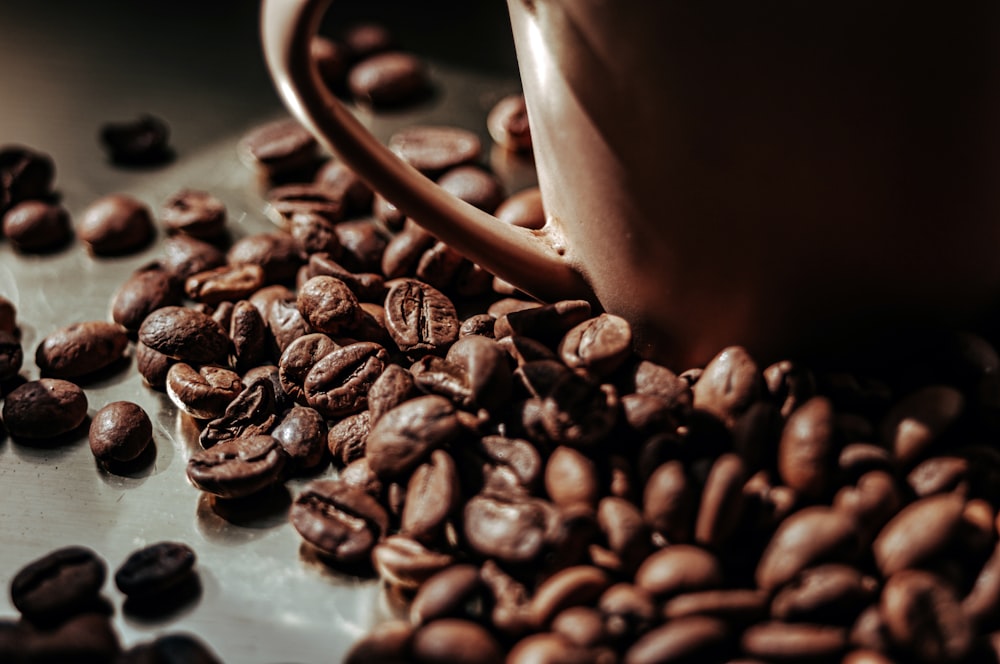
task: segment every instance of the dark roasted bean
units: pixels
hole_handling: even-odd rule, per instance
[[[348,416],[330,426],[326,441],[327,446],[336,463],[345,466],[366,455],[367,440],[371,430],[370,411],[366,410]]]
[[[479,607],[473,606],[485,589],[478,568],[469,564],[456,564],[437,573],[421,585],[414,598],[409,611],[410,622],[417,625],[444,617],[461,617],[477,611]]]
[[[40,200],[28,200],[15,205],[3,213],[4,206],[0,200],[0,216],[2,216],[2,236],[6,237],[17,251],[28,253],[49,251],[65,245],[74,234],[68,211],[61,206]]]
[[[494,558],[509,564],[527,563],[536,560],[546,547],[546,538],[554,515],[552,507],[543,501],[535,499],[511,497],[493,497],[480,494],[469,499],[464,508],[464,535],[469,547],[479,555]]]
[[[87,398],[83,390],[73,383],[61,379],[43,378],[38,380],[24,383],[7,394],[3,404],[2,415],[6,430],[13,437],[26,439],[49,438],[71,431],[82,424],[86,418],[88,405]]]
[[[874,578],[863,574],[857,569],[841,564],[827,564],[805,570],[775,595],[771,607],[772,618],[787,622],[809,622],[821,624],[851,624],[862,610],[874,600],[878,591],[878,581]]]
[[[803,569],[824,562],[850,561],[859,554],[859,536],[853,519],[842,512],[819,506],[802,509],[785,519],[774,534],[760,558],[755,575],[758,586],[766,590],[774,589],[788,582]]]
[[[802,405],[789,416],[781,435],[778,452],[778,471],[785,484],[799,493],[811,498],[819,498],[827,492],[832,484],[836,471],[835,463],[839,452],[834,441],[833,418],[833,404],[824,397],[814,397]]]
[[[11,332],[0,329],[0,381],[5,381],[17,375],[23,364],[23,348],[18,338]]]
[[[412,651],[416,661],[426,664],[501,664],[504,660],[504,654],[498,642],[485,628],[475,622],[452,618],[445,618],[428,623],[417,629],[413,637]]]
[[[888,577],[901,570],[921,565],[944,551],[958,533],[965,503],[961,496],[954,494],[939,494],[918,500],[902,509],[882,528],[872,545],[875,562],[884,576]]]
[[[229,340],[225,330],[209,316],[189,308],[177,306],[169,306],[156,310],[146,317],[138,332],[139,341],[151,348],[174,359],[197,364],[211,363],[224,357],[228,350]]]
[[[287,460],[287,455],[277,440],[266,434],[232,439],[219,443],[210,449],[194,452],[187,463],[187,476],[194,486],[202,490],[223,498],[237,498],[247,496],[262,490],[280,480]]]
[[[429,459],[414,470],[408,482],[405,502],[401,517],[401,532],[423,542],[432,542],[444,527],[445,520],[457,510],[461,503],[459,480],[454,460],[447,452],[439,449],[431,452]]]
[[[77,229],[77,236],[87,247],[91,253],[98,255],[118,255],[132,253],[146,246],[154,236],[152,215],[148,206],[137,199],[124,194],[112,194],[99,199],[86,208],[81,217]]]
[[[352,563],[368,557],[376,543],[387,534],[389,524],[387,512],[371,495],[359,489],[334,480],[314,480],[304,487],[293,503],[289,516],[292,525],[306,541],[332,560],[343,563]]]
[[[91,549],[79,546],[71,546],[55,550],[31,562],[18,571],[11,580],[10,595],[12,604],[27,620],[35,622],[50,622],[72,615],[92,603],[96,598],[106,578],[107,570],[104,561]]]
[[[225,407],[223,413],[207,423],[199,436],[199,441],[205,449],[221,442],[238,438],[262,435],[271,431],[277,416],[277,405],[272,382],[266,378],[259,378],[249,385],[245,385]]]
[[[338,417],[358,412],[367,407],[367,392],[388,362],[388,354],[382,346],[371,342],[358,342],[336,349],[322,357],[309,371],[303,383],[303,392],[308,403],[326,417]]]
[[[756,625],[746,630],[741,637],[741,645],[744,653],[768,661],[786,662],[807,661],[837,661],[847,648],[847,632],[843,628],[802,623],[798,624],[771,622]]]
[[[706,366],[703,373],[692,388],[694,407],[707,412],[717,417],[729,426],[733,424],[738,416],[747,410],[753,401],[760,397],[763,387],[763,381],[759,367],[746,350],[741,347],[729,347],[717,354]]]
[[[151,596],[160,596],[175,589],[191,576],[196,560],[195,552],[185,543],[164,541],[147,546],[130,554],[116,571],[114,577],[116,587],[129,598],[147,598]]]
[[[94,457],[100,462],[127,462],[136,458],[144,452],[152,442],[152,424],[146,412],[138,405],[128,401],[115,401],[104,406],[95,415],[89,428],[89,444]]]
[[[210,305],[216,305],[222,302],[246,299],[263,286],[265,282],[264,270],[259,265],[225,265],[189,276],[184,283],[185,294],[192,300]]]
[[[87,375],[107,367],[121,359],[128,344],[128,339],[125,329],[118,324],[101,321],[88,321],[67,326],[52,332],[43,339],[36,350],[35,360],[44,375],[60,378],[75,378]]]
[[[413,54],[396,51],[390,51],[367,57],[352,67],[348,73],[348,85],[352,95],[358,101],[378,107],[393,106],[410,103],[422,97],[428,92],[430,84],[429,75],[423,60]]]
[[[481,142],[474,133],[457,127],[431,126],[419,125],[403,129],[392,135],[388,142],[388,147],[401,158],[418,170],[432,177],[450,168],[477,160],[481,151]]]
[[[295,406],[283,414],[270,433],[282,445],[289,457],[290,462],[296,470],[306,471],[314,469],[322,463],[327,443],[328,427],[323,417],[312,408]]]
[[[886,583],[881,599],[880,609],[890,636],[895,644],[917,660],[923,662],[963,662],[972,649],[973,637],[972,627],[960,606],[960,600],[955,590],[939,577],[927,572],[916,570],[905,570],[891,576]]]
[[[100,141],[107,152],[112,162],[121,165],[159,165],[170,161],[173,153],[169,146],[169,125],[162,119],[147,113],[141,115],[133,121],[108,123],[102,125],[99,135]]]
[[[258,126],[243,136],[240,142],[240,152],[243,158],[248,164],[261,170],[266,177],[275,181],[296,176],[314,166],[317,160],[318,144],[312,134],[293,119],[281,119]]]
[[[221,416],[229,404],[242,391],[243,386],[239,375],[232,371],[218,366],[204,366],[197,370],[186,363],[180,362],[169,367],[166,379],[166,388],[172,402],[181,410],[198,419],[211,419]]]
[[[334,335],[342,335],[351,331],[358,325],[360,316],[359,304],[355,295],[342,280],[330,276],[314,276],[299,288],[296,305],[311,327],[318,331]]]
[[[926,455],[931,447],[945,431],[961,414],[965,407],[965,399],[958,390],[949,386],[937,385],[924,388],[905,397],[896,403],[884,418],[881,428],[884,441],[892,449],[897,460],[904,466],[912,466]]]
[[[642,636],[638,641],[627,650],[623,660],[624,664],[653,664],[659,662],[688,661],[717,661],[728,649],[728,642],[732,635],[730,626],[720,619],[705,616],[690,616],[672,620]]]
[[[461,426],[453,406],[448,400],[436,395],[429,395],[406,401],[382,416],[373,426],[368,438],[366,456],[372,469],[379,477],[392,478],[405,476],[435,449],[442,447],[457,439],[461,432]]]
[[[224,233],[227,218],[225,204],[210,192],[192,189],[182,189],[166,200],[162,207],[160,220],[169,233],[181,233],[201,239],[215,239]]]

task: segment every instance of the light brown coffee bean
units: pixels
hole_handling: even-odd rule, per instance
[[[421,664],[502,664],[504,660],[503,652],[496,640],[486,629],[477,623],[461,619],[447,618],[434,621],[420,627],[413,637],[412,650],[415,660]]]
[[[866,473],[859,478],[855,486],[845,486],[836,494],[833,503],[834,508],[850,515],[857,521],[863,543],[871,542],[890,518],[898,512],[903,503],[903,496],[895,479],[885,471],[876,470]]]
[[[403,664],[411,660],[410,648],[415,627],[405,620],[391,620],[378,623],[352,645],[344,659],[344,664],[373,664],[377,662],[387,664]]]
[[[744,653],[771,662],[822,661],[836,661],[847,648],[847,632],[844,628],[803,623],[798,624],[775,622],[766,622],[748,628],[741,637],[740,644]]]
[[[574,369],[585,369],[599,376],[606,376],[614,372],[632,354],[632,335],[631,326],[623,318],[606,313],[602,314],[583,322],[569,330],[560,342],[558,350],[560,357],[567,366]]]
[[[716,556],[704,549],[686,544],[672,544],[650,555],[642,564],[635,575],[635,582],[637,586],[657,598],[667,598],[683,593],[718,588],[724,581],[722,566]]]
[[[454,460],[447,452],[438,449],[431,452],[429,459],[414,470],[407,485],[406,499],[401,517],[401,532],[423,542],[430,542],[441,533],[447,518],[457,510],[461,503],[459,479]]]
[[[606,644],[609,638],[606,632],[603,614],[597,609],[591,606],[573,606],[559,612],[551,621],[551,629],[553,633],[562,637],[575,646],[590,649]]]
[[[530,152],[532,147],[531,135],[525,101],[523,94],[513,94],[504,97],[494,104],[487,116],[486,124],[488,132],[492,138],[501,148],[515,152]]]
[[[534,562],[545,551],[553,521],[556,517],[552,505],[541,500],[514,496],[490,496],[479,494],[467,500],[463,512],[463,534],[470,549],[481,556],[493,558],[508,564],[520,564]]]
[[[620,582],[611,586],[602,594],[597,603],[599,609],[605,617],[608,633],[614,639],[628,642],[638,635],[647,631],[657,618],[657,605],[652,596],[644,590],[630,583]]]
[[[595,664],[599,661],[597,653],[573,643],[563,635],[549,632],[542,632],[527,636],[516,643],[511,650],[506,660],[510,664]]]
[[[750,589],[721,589],[691,592],[677,595],[663,604],[662,615],[669,620],[696,615],[713,617],[723,620],[730,625],[747,625],[757,622],[767,615],[769,596],[765,591]]]
[[[695,541],[708,548],[717,549],[734,533],[741,521],[746,500],[742,490],[747,478],[745,465],[738,455],[730,453],[720,456],[712,466],[704,487],[695,525]]]
[[[557,505],[569,505],[575,503],[581,503],[596,509],[600,495],[600,483],[597,466],[593,460],[578,450],[565,446],[559,446],[554,449],[545,465],[544,482],[546,491],[550,499]]]
[[[875,562],[884,576],[888,577],[899,571],[920,565],[946,550],[958,532],[961,525],[965,501],[962,497],[954,494],[939,494],[921,499],[905,507],[882,528],[872,545]]]
[[[539,585],[530,604],[530,610],[537,625],[547,627],[558,613],[572,606],[587,605],[595,601],[611,585],[611,578],[602,570],[596,567],[587,565],[578,565],[563,569],[548,578]]]
[[[623,498],[614,496],[606,496],[599,501],[597,512],[597,521],[610,550],[620,559],[626,570],[634,571],[650,552],[650,530],[643,517],[639,507],[632,502]]]
[[[409,611],[410,621],[415,625],[447,617],[461,617],[477,612],[480,596],[486,589],[480,577],[479,567],[469,564],[456,564],[437,573],[421,585],[414,598]]]
[[[646,520],[654,531],[663,535],[668,541],[676,543],[691,541],[697,507],[697,497],[693,483],[685,471],[683,464],[679,461],[669,461],[658,466],[645,484],[643,496],[643,513]]]
[[[375,545],[372,551],[372,562],[375,569],[386,583],[395,588],[407,591],[414,591],[436,574],[450,567],[454,562],[454,557],[448,554],[433,550],[425,546],[415,539],[402,534],[394,534],[387,537]]]

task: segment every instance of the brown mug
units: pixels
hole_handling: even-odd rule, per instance
[[[281,97],[296,117],[401,211],[485,268],[543,300],[585,297],[631,322],[640,355],[684,366],[701,363],[725,345],[742,344],[763,359],[836,349],[902,326],[968,323],[992,308],[1000,289],[1000,3],[990,2],[833,2],[705,0],[508,0],[547,225],[538,232],[507,226],[444,192],[388,151],[325,89],[311,60],[309,45],[330,0],[263,0],[261,21],[267,62]]]

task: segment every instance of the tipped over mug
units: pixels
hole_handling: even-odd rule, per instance
[[[843,0],[819,3],[796,0],[509,0],[508,5],[547,223],[540,231],[509,226],[446,193],[386,149],[326,90],[311,59],[309,46],[330,0],[263,0],[261,20],[267,62],[279,92],[292,114],[401,211],[483,267],[542,300],[584,298],[630,321],[639,355],[680,366],[701,364],[726,345],[743,344],[762,359],[832,350],[908,325],[968,324],[994,307],[1000,282],[1000,3],[972,0],[966,3]]]

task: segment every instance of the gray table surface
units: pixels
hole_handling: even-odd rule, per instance
[[[206,188],[226,202],[234,237],[273,229],[263,214],[263,196],[251,172],[237,159],[236,143],[250,127],[286,115],[267,76],[259,46],[255,1],[78,0],[1,0],[0,5],[0,144],[21,143],[53,155],[57,171],[55,187],[74,219],[97,197],[114,192],[131,193],[155,209],[180,187]],[[181,630],[198,635],[226,662],[337,662],[355,638],[394,610],[376,582],[340,575],[302,555],[299,537],[287,522],[287,499],[257,514],[222,514],[184,478],[185,460],[197,444],[195,426],[161,394],[144,386],[132,363],[125,370],[85,385],[91,414],[110,401],[127,398],[146,408],[154,423],[155,461],[127,475],[114,475],[96,466],[84,434],[55,446],[30,446],[0,436],[0,587],[6,589],[19,567],[57,547],[76,543],[94,548],[108,563],[110,573],[135,549],[160,540],[184,541],[196,550],[202,591],[197,599],[156,620],[123,612],[122,597],[109,578],[103,593],[115,607],[115,625],[125,646]],[[378,20],[394,30],[402,46],[428,59],[438,92],[432,100],[406,112],[359,114],[383,141],[398,127],[418,123],[456,124],[481,133],[486,147],[485,114],[501,96],[520,89],[503,2],[342,2],[331,8],[324,31],[335,36],[339,27],[360,20]],[[159,242],[140,254],[114,259],[94,259],[76,242],[52,256],[21,256],[0,239],[0,293],[17,305],[26,359],[22,374],[30,380],[39,376],[32,358],[39,341],[54,329],[76,321],[108,319],[111,294],[131,271],[159,254]],[[132,119],[146,111],[168,120],[177,160],[156,170],[122,170],[108,164],[96,138],[102,123]],[[513,191],[530,182],[531,170],[487,150],[485,157]],[[16,615],[5,591],[0,594],[0,617]],[[289,498],[297,492],[302,480],[288,482]]]

